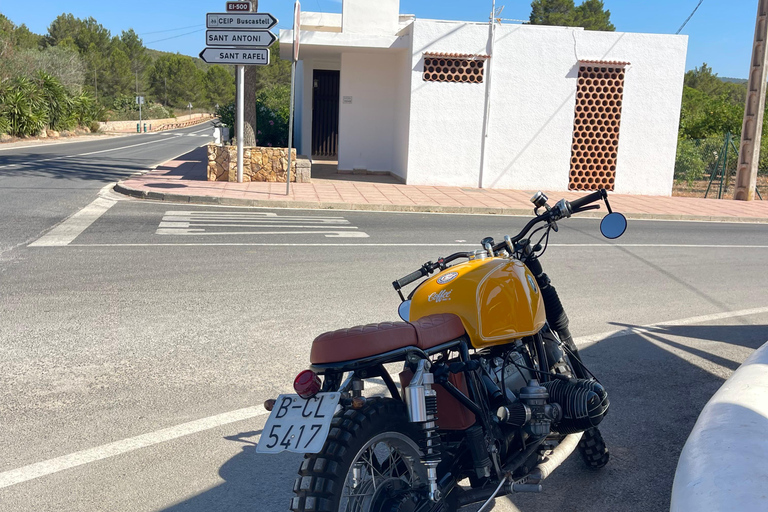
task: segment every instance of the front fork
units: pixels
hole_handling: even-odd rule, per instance
[[[418,442],[422,454],[421,463],[426,467],[429,490],[429,499],[434,502],[440,501],[441,497],[437,480],[437,468],[441,461],[440,443],[440,437],[437,431],[437,393],[432,387],[434,376],[430,371],[431,363],[426,359],[420,359],[416,371],[405,391],[405,399],[408,409],[410,421],[419,427],[422,435]]]
[[[557,335],[563,343],[577,360],[573,362],[572,366],[577,378],[586,378],[585,374],[578,351],[572,338],[569,328],[569,320],[556,290],[551,284],[550,278],[544,272],[541,263],[537,258],[530,257],[525,260],[526,265],[534,276],[540,289],[542,298],[545,308],[547,321],[550,327]],[[529,245],[527,245],[523,253],[532,256]]]

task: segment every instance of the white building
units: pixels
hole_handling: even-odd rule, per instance
[[[304,12],[301,16],[300,53],[297,69],[295,136],[298,153],[316,156],[338,156],[339,170],[388,172],[409,184],[561,191],[582,190],[603,186],[619,193],[671,195],[688,36],[586,31],[580,28],[501,24],[428,20],[399,14],[399,0],[343,0],[342,14]],[[292,58],[293,32],[280,32],[282,58]]]

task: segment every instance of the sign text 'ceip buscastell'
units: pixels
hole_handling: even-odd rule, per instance
[[[262,29],[266,30],[275,26],[278,21],[275,17],[268,13],[207,13],[206,18],[206,24],[207,28],[234,29]]]

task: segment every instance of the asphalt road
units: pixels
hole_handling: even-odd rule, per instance
[[[8,250],[37,238],[39,234],[90,203],[104,186],[176,157],[212,140],[212,123],[206,123],[178,130],[111,138],[86,139],[76,142],[0,147],[0,228],[0,259]]]
[[[67,238],[57,223],[94,200],[99,189],[115,176],[100,177],[96,161],[89,179],[63,180],[84,185],[53,192],[63,179],[41,167],[0,179],[2,198],[12,196],[7,179],[30,179],[29,188],[51,186],[50,190],[11,205],[1,201],[0,314],[0,511],[286,511],[300,455],[260,456],[254,450],[266,418],[257,408],[265,399],[290,390],[293,377],[307,366],[310,342],[320,332],[357,324],[395,319],[399,299],[389,283],[437,257],[474,247],[482,237],[516,233],[527,219],[516,217],[219,208],[136,201],[108,194],[101,198],[109,207],[78,235]],[[768,247],[767,225],[632,221],[626,235],[614,243],[601,239],[595,219],[573,219],[562,222],[543,260],[569,312],[573,334],[582,338],[627,327],[672,322],[638,334],[608,339],[583,349],[584,358],[610,391],[612,410],[601,426],[614,458],[607,468],[595,473],[585,470],[575,455],[546,482],[543,494],[497,499],[497,511],[630,511],[667,509],[676,459],[701,407],[743,359],[768,339],[768,277],[764,271]],[[135,168],[162,159],[143,154],[150,149],[167,151],[169,158],[205,141],[189,137],[178,137],[137,149]],[[128,173],[108,159],[104,173]],[[51,198],[43,212],[33,197]],[[730,312],[726,318],[685,319]]]

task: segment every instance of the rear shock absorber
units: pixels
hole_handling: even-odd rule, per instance
[[[420,448],[422,453],[421,462],[426,468],[429,487],[429,497],[434,503],[441,499],[437,481],[437,468],[441,460],[440,447],[441,443],[439,434],[437,430],[437,394],[432,388],[434,377],[430,370],[431,363],[424,358],[418,362],[417,369],[406,391],[405,396],[408,407],[410,421],[420,426],[422,435],[419,441]]]

